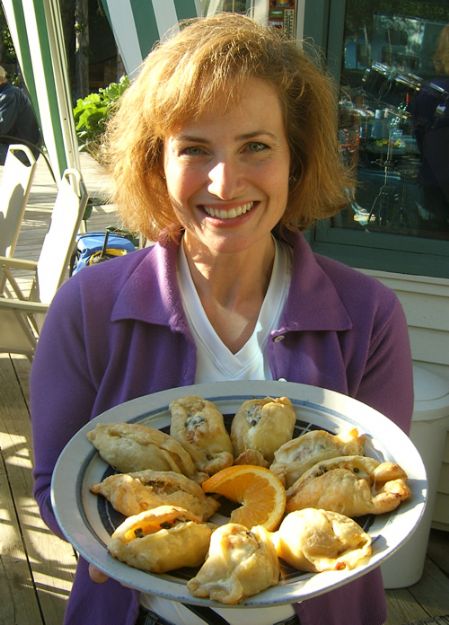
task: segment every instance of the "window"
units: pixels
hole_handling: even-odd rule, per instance
[[[325,49],[329,66],[339,84],[339,140],[341,157],[356,168],[358,184],[345,209],[335,218],[317,226],[313,243],[315,249],[360,267],[449,278],[449,3],[445,0],[345,0],[306,0],[304,36],[310,36]]]
[[[222,11],[236,12],[250,15],[256,19],[275,28],[283,29],[288,35],[294,37],[296,33],[296,0],[200,0],[200,4],[202,15],[212,15]]]

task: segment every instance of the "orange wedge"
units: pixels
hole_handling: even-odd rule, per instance
[[[234,502],[243,504],[231,512],[230,520],[235,523],[239,523],[249,528],[260,525],[269,531],[274,531],[279,525],[285,511],[286,501],[285,489],[280,479],[268,469],[260,466],[246,465],[234,465],[219,471],[202,483],[202,487],[206,493],[215,493],[221,495]]]

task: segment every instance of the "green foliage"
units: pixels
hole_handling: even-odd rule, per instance
[[[18,75],[12,73],[12,68],[17,66],[17,59],[9,29],[6,20],[6,19],[2,5],[0,2],[0,49],[2,53],[0,60],[0,64],[5,67],[8,73],[8,80],[14,84],[18,82]]]
[[[99,148],[108,118],[116,105],[119,99],[130,83],[128,76],[123,76],[118,83],[112,83],[106,87],[99,89],[98,93],[92,93],[82,99],[78,99],[75,107],[73,110],[76,132],[80,149],[87,151],[95,157],[97,157]]]

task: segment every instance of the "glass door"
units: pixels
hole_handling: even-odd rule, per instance
[[[438,277],[449,277],[449,0],[305,0],[304,37],[312,39],[323,50],[329,70],[337,81],[340,157],[355,169],[357,184],[354,191],[348,190],[348,204],[336,218],[320,221],[309,235],[315,250],[356,267]]]
[[[339,117],[339,139],[342,158],[356,168],[358,181],[356,192],[339,220],[338,226],[353,229],[369,226],[371,230],[429,238],[449,238],[449,3],[369,0],[346,0],[340,79]]]

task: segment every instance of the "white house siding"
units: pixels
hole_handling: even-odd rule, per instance
[[[424,365],[440,376],[447,380],[449,393],[449,280],[429,277],[390,273],[372,270],[362,270],[376,277],[382,282],[394,290],[402,303],[408,322],[413,358],[415,363]],[[448,432],[438,485],[435,506],[433,512],[433,527],[449,531],[449,432]]]

